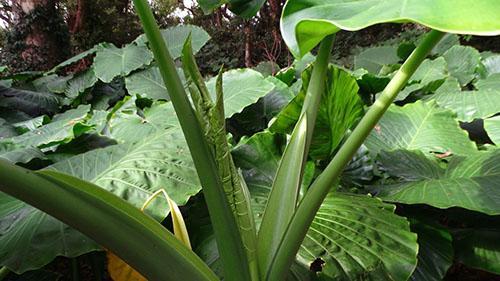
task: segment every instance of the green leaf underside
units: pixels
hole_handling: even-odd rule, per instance
[[[57,163],[49,167],[49,169],[63,172],[93,183],[121,197],[137,207],[141,207],[144,202],[156,191],[161,188],[165,189],[171,198],[179,205],[184,205],[192,195],[196,194],[201,190],[192,161],[182,133],[179,127],[172,127],[162,132],[145,136],[141,142],[120,144],[87,152]],[[149,208],[155,217],[163,218],[168,211],[166,200],[158,199],[153,202]]]
[[[258,101],[258,99],[269,93],[275,88],[274,84],[267,80],[257,71],[249,69],[236,69],[228,71],[223,74],[223,81],[224,103],[225,117],[228,118],[237,113],[240,113],[245,107]],[[212,97],[212,100],[215,100],[216,93],[215,90],[216,78],[214,77],[206,83]]]
[[[445,0],[408,0],[404,1],[396,0],[381,1],[377,0],[358,0],[354,1],[334,0],[289,0],[283,11],[281,23],[281,29],[285,42],[296,56],[301,56],[312,50],[325,36],[338,32],[340,29],[354,31],[379,23],[396,22],[416,22],[431,28],[450,33],[481,35],[500,35],[500,6],[496,0],[486,0],[482,1],[462,0],[451,1]]]
[[[496,73],[494,74],[493,74],[484,79],[479,80],[475,83],[475,87],[479,90],[483,90],[490,89],[494,90],[496,89],[500,89],[500,73]]]
[[[25,133],[24,134],[7,139],[2,140],[2,142],[10,142],[23,147],[49,147],[58,144],[68,142],[80,134],[90,129],[91,128],[84,123],[90,109],[90,105],[80,105],[78,108],[70,110],[58,115],[55,115],[52,122]]]
[[[41,211],[23,202],[6,195],[0,192],[0,263],[19,274],[31,270],[39,268],[49,263],[57,256],[75,257],[101,248],[96,243],[79,232]]]
[[[479,66],[480,62],[480,55],[478,51],[472,47],[466,46],[455,45],[444,53],[443,56],[446,61],[450,74],[458,79],[459,83],[464,86],[471,82],[475,76],[475,69]]]
[[[26,163],[35,158],[39,158],[41,159],[45,158],[44,154],[37,148],[33,147],[24,147],[11,143],[3,142],[5,143],[0,143],[0,158],[4,158],[13,163]]]
[[[500,112],[500,89],[485,89],[487,90],[469,91],[440,91],[431,97],[431,99],[435,100],[438,105],[453,111],[457,114],[457,119],[461,121],[469,122],[475,119],[482,118],[487,118],[492,116],[499,112]]]
[[[468,266],[491,272],[496,274],[500,274],[500,246],[498,242],[500,237],[498,229],[476,229],[478,230],[471,229],[458,232],[455,236],[454,245],[457,259],[461,262]]]
[[[373,280],[404,280],[408,278],[415,267],[417,250],[416,236],[409,231],[409,225],[406,220],[393,214],[394,206],[366,196],[336,193],[327,198],[318,213],[297,256],[298,262],[307,268],[319,257],[326,262],[320,275],[327,280],[351,280],[362,278]],[[281,157],[282,141],[278,135],[267,133],[259,133],[237,145],[233,153],[236,163],[242,170],[252,195],[252,202],[255,215],[259,224],[269,194],[275,172]]]
[[[125,76],[133,71],[151,63],[153,57],[150,51],[144,46],[137,46],[133,44],[129,44],[122,48],[118,48],[111,44],[104,47],[99,48],[93,63],[94,72],[97,78],[107,83],[111,82],[116,76]]]
[[[19,110],[33,116],[49,113],[53,113],[56,112],[60,104],[60,100],[59,96],[51,93],[30,91],[5,87],[0,85],[0,108]]]
[[[355,79],[346,72],[330,65],[327,76],[328,75],[326,91],[322,96],[322,100],[319,109],[309,155],[315,159],[324,159],[330,157],[342,140],[345,134],[363,114],[363,105],[361,100],[358,95],[358,87]],[[311,71],[310,69],[303,73],[303,83],[302,88],[298,95],[278,114],[277,118],[270,127],[271,132],[289,133],[299,118],[308,85]]]
[[[427,157],[422,152],[416,151],[399,150],[391,152],[382,152],[379,156],[381,166],[388,174],[397,179],[395,183],[377,186],[378,196],[387,201],[409,204],[425,204],[444,209],[452,207],[459,207],[484,213],[490,215],[500,215],[500,190],[497,185],[500,180],[500,167],[498,163],[500,159],[500,150],[494,150],[487,152],[476,152],[466,156],[454,156],[446,168],[441,167],[436,161]]]
[[[179,126],[173,107],[171,103],[156,103],[151,107],[140,111],[135,104],[137,98],[133,97],[134,98],[126,99],[115,106],[112,113],[108,118],[108,126],[109,136],[121,142],[133,143],[138,141],[142,141],[147,136],[163,132],[170,127]]]
[[[485,68],[487,75],[489,76],[500,73],[500,55],[498,54],[496,54],[484,59],[483,62],[482,62]]]
[[[92,68],[90,68],[84,72],[79,74],[68,81],[67,86],[64,91],[67,97],[71,98],[75,98],[77,97],[87,89],[93,86],[98,80]]]
[[[162,37],[165,41],[169,51],[173,59],[178,59],[181,55],[183,46],[188,36],[191,34],[192,41],[193,54],[195,54],[211,39],[208,33],[200,27],[192,25],[180,25],[161,30]],[[138,37],[134,42],[139,46],[143,46],[146,44],[147,40],[146,36],[143,34]]]
[[[394,105],[391,106],[371,133],[366,140],[365,144],[373,153],[377,153],[382,150],[406,149],[411,150],[420,150],[424,152],[446,153],[446,152],[459,155],[467,155],[476,151],[474,143],[468,139],[466,132],[460,129],[458,122],[451,111],[445,109],[441,109],[431,103],[425,103],[421,101],[401,107]]]
[[[156,100],[161,99],[165,100],[169,100],[168,92],[164,84],[158,67],[153,67],[137,72],[129,76],[125,79],[127,89],[130,95],[143,95]]]
[[[484,120],[484,127],[489,137],[497,146],[500,145],[500,116],[497,116]]]
[[[371,73],[376,74],[381,70],[384,65],[390,65],[398,63],[400,59],[397,54],[397,48],[394,46],[382,46],[370,48],[362,52],[354,58],[354,69],[362,68],[367,70]]]
[[[453,262],[453,255],[452,238],[450,234],[447,230],[440,227],[435,227],[418,222],[416,223],[412,223],[412,230],[417,233],[419,246],[418,261],[417,267],[409,280],[416,281],[442,281],[447,271]]]

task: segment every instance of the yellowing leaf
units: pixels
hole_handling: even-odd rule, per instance
[[[115,281],[147,281],[147,279],[143,277],[140,273],[136,271],[125,262],[117,256],[111,252],[107,250],[107,256],[108,264],[107,266],[110,277]]]
[[[143,212],[151,202],[160,194],[164,196],[168,201],[173,224],[174,234],[180,241],[191,250],[191,246],[189,237],[185,223],[179,208],[175,201],[171,200],[167,193],[164,189],[159,189],[146,200],[141,209]],[[107,250],[108,267],[108,271],[111,277],[115,281],[148,281],[142,275],[117,256]]]
[[[171,200],[167,193],[164,189],[159,189],[149,197],[143,205],[141,209],[143,212],[147,207],[158,195],[162,194],[167,200],[169,204],[170,212],[172,219],[174,234],[182,243],[190,249],[192,249],[190,244],[189,235],[183,218],[179,208],[175,201]]]

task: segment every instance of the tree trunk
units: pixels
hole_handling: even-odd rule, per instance
[[[16,0],[14,12],[15,14],[15,24],[8,35],[8,42],[6,51],[10,53],[9,60],[11,66],[14,71],[39,70],[48,70],[66,58],[70,52],[69,35],[66,25],[61,15],[56,7],[56,0]]]
[[[246,20],[244,29],[245,41],[245,66],[247,67],[251,67],[253,66],[252,59],[252,37],[251,22]]]

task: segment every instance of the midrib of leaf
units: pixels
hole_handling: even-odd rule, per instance
[[[420,125],[415,124],[413,118],[410,118],[412,124],[417,128],[407,147],[410,149],[417,138],[421,132],[423,127],[429,116],[431,116],[431,110],[429,110],[421,122]]]
[[[122,158],[115,162],[113,162],[113,155],[115,154],[110,154],[109,164],[111,163],[108,168],[103,171],[92,178],[91,182],[97,183],[103,180],[107,180],[116,181],[126,185],[130,186],[143,192],[151,195],[153,192],[140,187],[131,183],[118,178],[107,175],[115,171],[123,170],[127,170],[140,171],[149,173],[168,178],[182,183],[186,185],[193,185],[189,183],[184,181],[179,178],[169,176],[158,172],[145,169],[133,168],[120,168],[120,164],[121,165],[125,163],[130,162],[141,160],[146,160],[150,161],[153,159],[147,158],[135,158],[132,156],[139,154],[147,152],[152,152],[155,150],[142,150],[142,148],[156,141],[158,138],[165,137],[167,130],[172,130],[175,128],[169,128],[163,133],[158,134],[154,135],[148,139],[148,141],[143,142],[139,145],[135,146],[129,146],[126,152]],[[193,169],[194,168],[178,163],[172,162],[168,162],[162,159],[154,159],[154,161],[158,161],[167,163],[170,165],[174,165],[179,166],[185,168]],[[99,160],[96,156],[95,161]],[[85,168],[83,172],[85,172]]]

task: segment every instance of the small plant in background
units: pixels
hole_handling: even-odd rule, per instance
[[[46,73],[26,73],[4,79],[0,91],[1,106],[0,189],[7,194],[0,198],[0,216],[9,226],[2,230],[0,260],[5,267],[19,274],[44,265],[58,255],[75,256],[105,247],[149,280],[308,280],[312,279],[341,280],[442,280],[454,259],[471,267],[499,274],[497,216],[500,210],[496,184],[498,177],[498,121],[498,55],[459,45],[455,34],[499,35],[498,5],[492,0],[470,6],[470,1],[405,1],[315,1],[289,0],[283,10],[281,22],[282,37],[298,60],[291,66],[267,77],[251,69],[230,70],[206,81],[199,71],[193,55],[210,39],[199,27],[182,26],[160,31],[146,0],[135,0],[135,5],[146,33],[122,48],[102,43]],[[355,57],[353,71],[329,63],[336,32],[341,29],[355,31],[374,24],[401,21],[419,23],[432,29],[418,39],[367,49]],[[89,70],[69,76],[59,76],[60,70],[88,56],[95,56]],[[225,125],[259,122],[255,129],[228,139]],[[241,1],[229,4],[237,12],[258,11],[259,3]],[[157,221],[165,220],[166,203],[170,205],[175,236]],[[187,230],[182,230],[182,217],[174,205],[186,205]],[[207,210],[195,206],[204,202],[192,197],[201,191]],[[434,18],[437,7],[447,17]],[[263,127],[261,117],[273,121]],[[166,191],[166,199],[152,197]],[[316,56],[308,53],[319,45]],[[24,89],[10,88],[24,83]]]

